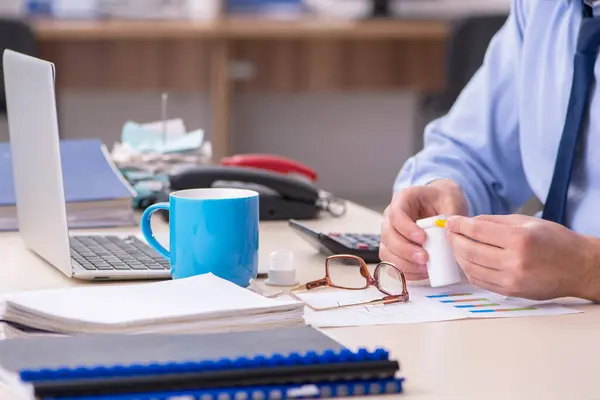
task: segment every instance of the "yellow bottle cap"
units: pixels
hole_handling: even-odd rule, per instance
[[[446,226],[447,215],[441,214],[443,215],[439,215],[415,221],[419,227],[423,229],[440,228],[445,228]]]

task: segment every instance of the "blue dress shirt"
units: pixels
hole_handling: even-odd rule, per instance
[[[422,185],[438,179],[450,178],[462,187],[469,206],[469,215],[490,214],[506,214],[515,212],[533,195],[545,202],[551,181],[568,105],[573,74],[573,62],[583,10],[582,0],[513,0],[510,15],[505,25],[490,43],[483,65],[460,95],[448,114],[428,125],[425,132],[425,148],[408,160],[399,173],[394,186],[395,191],[409,186]],[[600,85],[592,90],[589,118],[577,153],[567,202],[566,225],[575,231],[600,237]],[[595,66],[596,81],[600,83],[600,57]],[[600,15],[600,5],[593,8],[596,16]]]

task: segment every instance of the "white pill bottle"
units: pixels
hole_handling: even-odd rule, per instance
[[[455,258],[454,254],[447,237],[447,230],[445,227],[445,223],[447,216],[443,215],[417,220],[417,225],[426,231],[426,240],[423,246],[424,250],[428,253],[428,258],[427,268],[431,287],[439,287],[451,285],[460,282],[462,278],[460,272],[460,268]]]

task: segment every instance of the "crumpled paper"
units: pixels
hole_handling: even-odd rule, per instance
[[[130,121],[124,124],[121,136],[121,142],[115,143],[111,155],[113,160],[120,169],[132,169],[146,172],[152,174],[168,174],[175,168],[208,164],[212,158],[212,147],[210,142],[204,140],[204,131],[198,130],[188,132],[182,120],[175,119],[142,124]]]

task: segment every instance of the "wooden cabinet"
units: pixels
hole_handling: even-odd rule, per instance
[[[229,135],[230,103],[235,93],[253,91],[334,91],[407,89],[417,91],[435,91],[443,86],[444,46],[449,27],[444,21],[384,20],[346,23],[310,20],[284,21],[232,18],[224,18],[213,22],[171,21],[71,21],[37,20],[32,22],[38,37],[40,56],[56,63],[58,87],[76,90],[124,90],[131,91],[148,89],[169,91],[184,90],[210,91],[213,111],[213,144],[215,160],[229,154]],[[232,66],[248,66],[252,74],[244,80],[235,80],[231,73]]]

